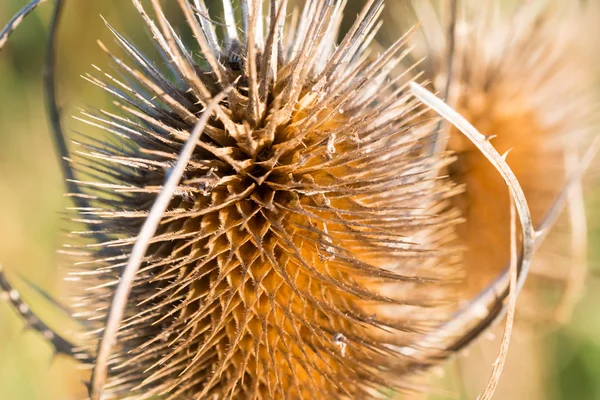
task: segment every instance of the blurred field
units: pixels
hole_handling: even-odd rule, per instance
[[[68,263],[56,252],[65,241],[70,223],[62,218],[68,203],[62,196],[63,186],[47,126],[42,88],[42,70],[48,21],[52,4],[44,5],[22,25],[0,56],[0,261],[13,281],[41,314],[50,313],[52,325],[62,331],[73,327],[64,316],[54,311],[19,279],[19,274],[54,295],[65,292],[62,280]],[[495,399],[595,400],[600,398],[600,282],[596,265],[600,259],[600,203],[597,196],[590,196],[589,210],[591,224],[590,249],[592,271],[582,300],[577,307],[572,322],[558,330],[531,331],[523,326],[515,332],[506,371]],[[58,78],[59,98],[68,133],[83,128],[69,117],[77,113],[77,107],[102,107],[108,104],[100,90],[85,82],[79,75],[91,70],[91,64],[106,66],[106,59],[95,43],[100,37],[108,43],[112,41],[99,16],[101,14],[117,27],[133,36],[144,37],[136,26],[138,19],[133,17],[134,24],[125,22],[132,13],[130,2],[121,0],[69,1],[60,35]],[[23,324],[6,304],[0,304],[0,399],[15,400],[58,400],[83,398],[85,373],[77,370],[75,363],[62,357],[53,358],[50,348],[35,334],[24,330]],[[460,360],[451,362],[440,380],[446,383],[432,397],[438,399],[474,399],[488,377],[498,349],[485,338],[470,350],[471,361]],[[0,0],[0,25],[4,24],[26,0]]]

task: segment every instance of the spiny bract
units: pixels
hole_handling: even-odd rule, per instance
[[[95,334],[100,333],[115,288],[139,230],[179,153],[211,98],[232,86],[205,128],[136,277],[111,363],[104,398],[149,398],[158,394],[170,399],[238,398],[368,398],[411,385],[405,378],[420,362],[400,352],[447,317],[456,268],[456,250],[450,245],[457,216],[448,206],[448,200],[457,190],[449,181],[432,177],[448,162],[447,157],[427,153],[437,121],[424,121],[425,108],[406,91],[409,71],[397,68],[407,54],[405,35],[376,58],[367,51],[377,29],[383,1],[369,1],[341,42],[336,43],[345,2],[310,0],[287,21],[286,1],[269,1],[264,18],[262,1],[242,1],[240,31],[230,1],[224,1],[223,23],[213,22],[203,1],[177,0],[187,25],[181,30],[171,27],[158,0],[151,1],[154,18],[147,13],[140,0],[133,1],[163,58],[157,66],[114,29],[115,38],[130,58],[122,61],[107,50],[121,77],[100,73],[87,78],[116,97],[120,112],[84,113],[86,121],[115,135],[115,143],[83,141],[84,155],[74,163],[95,179],[78,182],[94,206],[80,210],[78,218],[97,228],[90,236],[106,238],[85,248],[89,257],[74,270],[80,317],[93,326],[84,348],[94,355],[96,348]],[[220,40],[215,26],[223,26]]]

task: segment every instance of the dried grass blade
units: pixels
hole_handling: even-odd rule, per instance
[[[144,223],[116,289],[107,317],[105,328],[99,343],[98,352],[92,375],[92,380],[90,388],[90,400],[98,400],[102,398],[103,387],[106,380],[109,360],[125,310],[135,277],[140,267],[150,241],[154,235],[195,148],[198,141],[213,112],[218,107],[219,103],[231,89],[230,87],[212,99],[193,130],[181,151],[176,164],[168,176],[160,193],[154,203],[149,214]]]
[[[520,291],[528,274],[534,249],[535,237],[535,233],[529,208],[522,188],[518,180],[504,159],[482,134],[471,124],[467,120],[436,96],[415,82],[411,82],[410,87],[413,94],[426,105],[446,119],[460,131],[474,144],[496,169],[508,186],[518,212],[522,233],[522,255],[519,270],[518,288],[517,293]]]
[[[499,354],[494,363],[492,374],[482,395],[479,400],[490,400],[495,392],[503,370],[508,352],[514,321],[516,306],[517,294],[517,282],[518,272],[517,268],[518,264],[516,222],[514,201],[512,197],[510,199],[510,265],[509,269],[510,273],[510,278],[508,300],[507,313],[504,331],[500,347]]]

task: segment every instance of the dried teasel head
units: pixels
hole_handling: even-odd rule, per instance
[[[467,244],[465,298],[477,293],[508,264],[508,241],[512,237],[509,321],[514,313],[516,293],[522,285],[536,240],[520,184],[499,153],[460,115],[418,85],[408,81],[414,67],[398,68],[411,54],[403,47],[410,38],[406,35],[376,57],[368,53],[383,2],[369,1],[348,34],[336,43],[344,3],[314,0],[286,21],[286,2],[271,1],[264,16],[261,2],[242,1],[240,34],[230,1],[224,1],[224,24],[216,24],[203,1],[178,0],[185,29],[172,28],[158,0],[151,0],[152,17],[138,0],[133,1],[162,57],[157,65],[109,26],[129,60],[124,62],[102,45],[116,65],[118,77],[98,71],[86,78],[115,96],[119,111],[84,112],[82,120],[115,136],[113,140],[84,139],[79,145],[83,150],[72,164],[91,180],[69,179],[80,220],[91,228],[80,235],[91,240],[71,277],[76,281],[78,317],[91,327],[81,349],[71,350],[93,365],[90,398],[262,398],[381,397],[391,389],[412,388],[411,375],[460,349],[502,313],[504,295],[491,294],[483,316],[467,307],[452,315],[460,258],[457,248]],[[428,47],[432,62],[426,73],[436,86],[445,81],[442,60],[459,58],[443,93],[482,131],[481,117],[502,125],[495,110],[514,111],[522,136],[503,125],[504,139],[534,141],[543,132],[542,148],[520,146],[550,159],[568,128],[585,130],[590,108],[580,109],[572,125],[551,124],[547,118],[554,109],[542,80],[531,79],[540,96],[518,108],[505,108],[504,101],[525,95],[505,83],[519,76],[479,45],[455,29],[450,59]],[[505,231],[492,221],[480,234],[503,238],[490,246],[496,251],[506,243],[506,257],[500,267],[473,271],[473,242],[473,218],[481,216],[462,204],[479,201],[477,180],[480,175],[495,212],[506,202]],[[524,42],[502,34],[502,24],[491,23],[487,43],[501,39],[503,55],[509,60],[524,51],[527,68],[543,58],[544,74],[533,68],[530,76],[565,82],[563,60],[539,51],[530,55]],[[411,93],[460,128],[468,142],[451,130],[448,147],[459,155],[453,164],[442,152],[445,136],[436,134],[437,120],[428,120],[427,111]],[[501,179],[509,185],[522,225],[522,258],[516,257],[516,223],[509,224],[508,192]],[[548,17],[523,11],[525,25],[537,33]],[[532,36],[539,48],[563,49],[544,32]],[[459,238],[453,237],[458,215],[452,205],[460,207],[468,218]],[[488,98],[490,110],[473,112],[475,94]],[[450,180],[437,178],[438,172],[447,170],[455,181],[467,184],[463,196]],[[484,399],[492,395],[501,367],[498,363]],[[564,95],[587,93],[570,81]],[[483,284],[472,285],[469,281],[490,271]],[[223,40],[217,39],[217,26],[223,26]],[[482,57],[469,64],[470,52]],[[179,37],[191,34],[191,46]],[[473,169],[455,168],[468,161]],[[481,261],[495,263],[493,253]]]
[[[455,108],[457,112],[423,89],[415,87],[415,94],[451,123],[435,141],[432,151],[452,150],[458,159],[446,171],[454,182],[464,185],[465,191],[451,200],[462,212],[466,222],[458,227],[459,245],[466,248],[463,262],[465,281],[458,289],[462,305],[449,321],[422,341],[423,354],[436,357],[436,346],[447,350],[438,357],[448,356],[465,347],[502,316],[508,315],[499,354],[482,398],[489,399],[494,393],[504,365],[512,330],[517,296],[526,280],[532,249],[540,246],[568,201],[571,220],[573,260],[585,260],[585,216],[582,212],[581,177],[594,158],[599,142],[592,134],[597,126],[594,116],[598,104],[593,92],[595,79],[592,69],[589,10],[571,2],[530,2],[510,11],[503,9],[507,5],[497,1],[458,1],[437,2],[408,0],[422,24],[421,41],[416,34],[414,57],[426,56],[424,76],[433,82],[433,88]],[[583,266],[575,266],[555,314],[557,319],[564,320],[581,284]],[[531,211],[532,219],[521,218],[522,245],[518,258],[514,250],[510,211],[510,197]],[[506,166],[494,153],[506,153],[511,149],[507,161],[519,184],[511,184],[501,172]],[[539,301],[542,297],[530,287],[524,292]],[[401,7],[391,14],[403,24]],[[524,196],[515,196],[515,187],[523,188]]]
[[[420,56],[419,51],[426,53],[425,76],[448,102],[481,132],[489,137],[490,142],[501,154],[510,151],[507,161],[524,190],[536,229],[545,234],[553,221],[552,210],[593,139],[598,102],[594,92],[596,79],[590,58],[592,33],[588,17],[592,5],[585,7],[578,2],[556,1],[551,0],[510,6],[498,1],[466,1],[439,2],[414,0],[410,3],[422,25],[421,35],[414,35],[418,42],[414,55]],[[509,257],[509,196],[504,183],[493,166],[463,135],[450,127],[440,138],[441,147],[455,152],[457,159],[447,170],[452,181],[465,186],[464,192],[452,200],[467,221],[456,229],[462,245],[466,247],[464,264],[466,277],[460,295],[465,299],[472,298],[483,290],[507,268]],[[403,15],[400,8],[393,14],[398,18]]]
[[[158,66],[109,26],[129,59],[119,59],[105,47],[120,77],[98,72],[86,78],[114,95],[120,112],[84,113],[83,120],[114,135],[114,141],[81,141],[82,154],[73,164],[94,179],[77,181],[82,196],[89,200],[89,206],[79,209],[78,218],[95,229],[83,235],[96,241],[84,248],[88,257],[71,272],[76,281],[78,317],[93,325],[82,349],[97,357],[91,387],[91,398],[151,398],[157,394],[169,399],[206,398],[369,398],[412,385],[406,377],[418,363],[404,352],[448,316],[458,269],[453,231],[459,217],[448,204],[457,187],[431,173],[448,165],[448,157],[428,152],[437,122],[421,118],[426,109],[407,90],[409,71],[398,67],[407,55],[405,35],[377,57],[367,52],[383,8],[382,1],[368,1],[347,34],[337,43],[344,2],[310,0],[288,20],[285,1],[267,2],[253,1],[241,1],[241,21],[236,22],[230,0],[223,1],[223,24],[217,24],[202,0],[177,2],[187,24],[182,29],[171,26],[158,0],[149,1],[147,6],[133,2],[163,57]],[[185,42],[180,36],[191,32],[195,40]],[[156,204],[165,199],[163,210]]]

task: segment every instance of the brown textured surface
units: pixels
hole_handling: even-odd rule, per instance
[[[445,179],[432,179],[432,172],[450,162],[442,155],[428,156],[425,151],[436,121],[419,121],[424,108],[406,92],[397,62],[404,49],[405,37],[378,57],[369,56],[360,49],[381,10],[381,3],[368,6],[336,51],[337,24],[341,21],[341,8],[323,1],[308,2],[295,31],[288,31],[279,46],[273,24],[263,42],[251,33],[260,30],[253,5],[249,8],[247,33],[249,38],[226,38],[222,52],[212,53],[209,35],[202,34],[206,63],[198,64],[178,42],[154,1],[157,23],[153,33],[176,77],[166,78],[123,38],[116,36],[132,59],[126,63],[110,55],[119,67],[120,82],[100,72],[87,78],[118,97],[121,113],[84,113],[84,120],[116,135],[112,145],[83,141],[84,156],[75,163],[94,179],[79,184],[91,195],[97,208],[79,210],[79,217],[99,226],[113,240],[88,246],[89,261],[80,264],[72,275],[79,276],[81,318],[98,322],[98,332],[135,238],[165,177],[207,100],[230,82],[234,87],[202,136],[136,278],[110,366],[106,398],[148,398],[159,393],[170,399],[205,398],[366,398],[379,396],[383,391],[411,387],[408,376],[416,362],[401,352],[445,319],[455,298],[457,252],[451,244],[458,215],[448,204],[458,189]],[[88,340],[87,350],[93,353],[97,342]],[[192,29],[202,29],[193,15]]]

